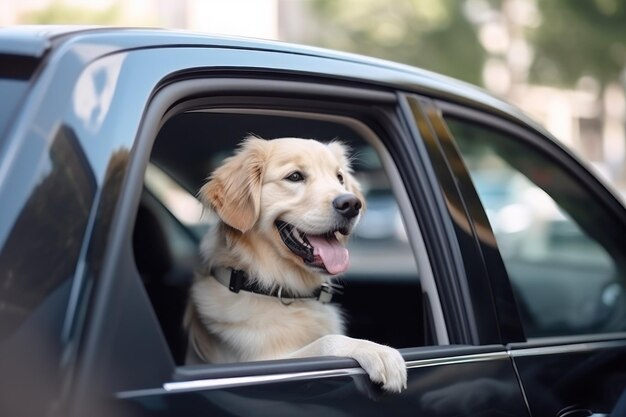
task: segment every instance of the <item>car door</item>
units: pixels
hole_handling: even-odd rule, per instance
[[[452,331],[446,334],[466,346],[424,346],[425,340],[402,349],[409,371],[409,387],[403,395],[384,395],[367,378],[353,360],[334,358],[312,358],[304,360],[280,360],[241,364],[189,366],[182,364],[174,368],[170,377],[162,381],[160,385],[144,387],[126,382],[115,390],[119,404],[132,413],[153,413],[157,415],[202,414],[208,412],[223,414],[289,415],[296,412],[301,415],[327,413],[374,415],[386,412],[402,415],[424,412],[432,415],[477,414],[493,412],[525,416],[526,412],[511,363],[502,345],[472,346],[472,341],[461,341],[467,331],[460,323],[458,334]],[[352,98],[361,91],[350,88],[340,89],[341,98],[335,96],[333,102],[318,98],[324,84],[295,84],[290,81],[265,83],[258,79],[253,84],[258,92],[271,87],[271,107],[266,104],[259,108],[257,98],[229,96],[228,105],[238,109],[234,114],[243,114],[235,126],[249,121],[251,117],[269,119],[283,115],[284,108],[301,124],[307,119],[319,118],[325,122],[339,115],[351,122],[358,121],[367,126],[374,126],[373,120],[385,128],[375,135],[385,141],[386,149],[397,154],[412,152],[411,148],[403,148],[403,133],[394,117],[395,95],[373,96],[364,101]],[[180,103],[189,90],[194,92],[194,100],[179,105],[180,117],[185,117],[190,108],[197,117],[200,108],[212,109],[207,115],[214,115],[216,105],[221,107],[223,98],[216,100],[211,91],[218,82],[222,90],[225,81],[208,78],[170,85],[163,93],[176,96],[159,106],[153,105],[145,118],[145,126],[159,126],[164,113],[174,100]],[[374,299],[380,310],[379,314],[394,319],[386,310],[393,304],[416,302],[423,296],[415,291],[407,301],[403,301],[402,288],[396,283],[390,299]],[[408,316],[398,323],[390,322],[381,325],[407,335],[423,332],[425,328],[411,325],[415,321]],[[129,251],[123,250],[116,261],[115,277],[131,277]],[[391,173],[401,176],[402,163],[389,165],[393,159],[381,148],[381,159],[386,160]],[[119,234],[120,241],[109,243],[115,248],[128,248],[129,235]],[[294,101],[293,96],[310,97],[307,92],[316,90],[317,100]],[[419,266],[421,282],[426,282],[428,265],[421,262]],[[156,151],[168,137],[158,134],[152,153]],[[426,332],[434,332],[430,340],[437,342],[437,329],[426,324]],[[151,140],[152,130],[146,130],[137,140]],[[393,285],[391,281],[377,289],[380,294]],[[346,278],[347,294],[356,287]],[[100,343],[109,343],[120,338],[108,336]],[[136,191],[128,187],[126,196],[136,196]],[[187,141],[174,134],[178,146]],[[408,218],[407,234],[415,233]],[[166,130],[175,116],[170,112],[171,119],[163,125]],[[199,92],[204,90],[207,98],[198,100]],[[367,112],[372,105],[377,107],[375,115]],[[229,109],[221,109],[228,117],[234,117]],[[133,229],[125,224],[118,226],[125,231]],[[144,163],[147,154],[135,156]],[[401,276],[397,273],[389,279],[400,280]],[[409,207],[399,199],[403,211]],[[222,122],[228,120],[221,112],[219,117]],[[400,182],[396,187],[407,188]],[[288,123],[281,121],[279,125],[283,127]],[[423,323],[428,314],[420,318]]]
[[[483,227],[482,246],[497,248],[488,266],[493,280],[503,280],[511,283],[526,341],[509,343],[507,347],[519,376],[532,416],[623,415],[626,384],[626,251],[626,213],[622,204],[571,155],[547,136],[521,122],[508,121],[501,117],[443,102],[433,104],[432,120],[440,125],[439,135],[451,144],[448,154],[450,163],[458,166],[458,182],[475,222]]]
[[[95,195],[70,291],[70,306],[64,314],[63,365],[64,382],[54,409],[60,415],[210,415],[317,415],[324,414],[375,415],[387,413],[398,415],[528,415],[511,360],[499,338],[500,326],[492,309],[477,308],[472,297],[491,298],[474,290],[469,296],[464,278],[471,265],[464,263],[457,237],[473,231],[455,226],[457,219],[448,210],[419,131],[414,128],[402,96],[373,84],[362,87],[369,73],[379,79],[393,79],[399,75],[383,68],[318,56],[248,48],[198,47],[185,36],[186,47],[145,47],[146,37],[108,36],[106,31],[69,40],[56,52],[51,52],[50,63],[64,63],[63,68],[51,66],[33,89],[45,99],[47,87],[61,80],[67,101],[54,107],[54,124],[72,132],[94,169]],[[177,363],[133,254],[133,230],[143,192],[144,177],[155,140],[167,120],[178,114],[218,109],[245,115],[294,117],[303,124],[306,119],[348,127],[365,137],[371,134],[390,181],[401,214],[413,261],[419,265],[419,286],[412,290],[412,299],[425,307],[419,318],[397,315],[385,323],[369,327],[391,327],[412,340],[400,348],[409,370],[409,388],[400,395],[381,394],[353,360],[341,358],[316,358],[223,365],[186,365]],[[406,295],[392,290],[386,299],[377,299],[390,308]],[[463,250],[476,251],[474,238],[463,240]],[[478,279],[480,264],[467,274]],[[350,81],[357,73],[364,77],[358,84]],[[87,44],[90,55],[79,54]]]

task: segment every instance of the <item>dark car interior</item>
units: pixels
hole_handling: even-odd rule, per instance
[[[367,339],[399,348],[422,346],[433,342],[424,324],[427,316],[422,301],[422,293],[416,265],[405,235],[396,202],[380,160],[373,147],[348,126],[323,120],[272,115],[223,113],[204,111],[179,113],[168,120],[161,129],[153,146],[150,163],[157,167],[194,197],[208,176],[235,148],[242,139],[251,134],[265,138],[288,137],[315,138],[324,141],[338,139],[349,145],[353,151],[353,167],[364,188],[369,208],[349,246],[351,250],[351,269],[342,279],[344,294],[336,298],[346,314],[349,336]],[[182,325],[187,299],[187,292],[200,261],[198,250],[203,226],[184,224],[145,186],[135,222],[133,242],[136,265],[176,364],[183,364],[186,350],[186,336]]]

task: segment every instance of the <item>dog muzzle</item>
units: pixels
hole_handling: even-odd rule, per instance
[[[343,273],[349,268],[349,252],[337,239],[336,232],[347,234],[347,230],[343,230],[331,231],[325,234],[320,235],[308,234],[298,230],[295,226],[278,219],[275,223],[283,242],[292,253],[302,258],[306,264],[320,269],[331,275],[335,275]]]

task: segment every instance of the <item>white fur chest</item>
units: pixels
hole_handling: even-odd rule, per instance
[[[210,276],[195,283],[191,291],[191,296],[202,322],[211,335],[221,342],[214,358],[206,358],[214,362],[263,360],[283,357],[325,335],[343,333],[343,321],[339,309],[333,305],[320,303],[314,300],[296,301],[288,306],[283,305],[278,298],[245,292],[233,293]]]

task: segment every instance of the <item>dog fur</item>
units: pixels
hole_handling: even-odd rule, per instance
[[[261,287],[271,290],[281,287],[293,294],[304,296],[312,293],[336,273],[317,265],[308,264],[285,245],[277,228],[276,220],[281,220],[308,234],[323,234],[332,231],[341,245],[345,245],[350,232],[357,222],[362,211],[350,219],[338,215],[332,201],[340,195],[356,196],[362,205],[364,200],[351,170],[345,146],[338,142],[326,144],[313,140],[294,138],[283,138],[271,140],[249,137],[242,144],[236,153],[215,170],[199,194],[203,203],[217,214],[219,222],[206,236],[200,248],[206,268],[197,277],[191,289],[186,321],[193,355],[205,362],[221,363],[318,356],[342,356],[356,359],[373,381],[380,384],[386,391],[399,392],[406,387],[407,372],[403,358],[397,350],[369,341],[345,337],[342,315],[337,306],[309,299],[295,299],[287,306],[277,297],[242,291],[234,293],[210,275],[213,267],[231,268],[243,271]],[[339,260],[337,269],[343,272],[344,267]]]

